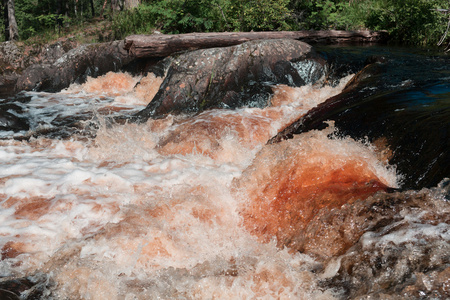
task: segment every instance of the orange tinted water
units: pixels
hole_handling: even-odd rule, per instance
[[[288,298],[305,299],[334,298],[334,292],[317,288],[316,263],[311,257],[290,251],[296,247],[290,242],[321,207],[337,207],[396,184],[395,172],[378,160],[373,147],[352,140],[327,137],[332,132],[312,132],[275,145],[265,145],[268,139],[312,107],[339,91],[341,87],[307,87],[295,89],[279,86],[272,101],[274,106],[263,109],[213,110],[193,116],[171,116],[141,124],[101,126],[94,140],[78,139],[60,141],[41,138],[30,142],[2,141],[0,155],[2,162],[0,189],[3,227],[0,236],[4,274],[23,276],[39,272],[47,273],[55,283],[55,292],[60,298],[81,299],[152,299],[156,298],[221,299]],[[83,88],[99,91],[112,89],[115,94],[141,93],[134,88],[136,80],[125,74],[110,74],[105,77],[93,80]]]

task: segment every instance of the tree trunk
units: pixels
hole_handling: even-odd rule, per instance
[[[90,0],[91,7],[92,17],[93,18],[95,18],[95,11],[94,4],[94,0]]]
[[[4,10],[5,32],[5,39],[8,40],[17,40],[19,37],[19,35],[17,23],[15,17],[15,11],[14,0],[3,0]]]
[[[64,0],[57,0],[56,3],[56,21],[58,25],[58,33],[61,34],[61,30],[63,26],[64,12],[64,8],[65,6],[63,5]]]
[[[104,11],[106,7],[107,3],[107,0],[104,0],[104,1],[100,14],[100,18],[103,19],[104,17]]]
[[[266,32],[238,32],[204,33],[197,33],[166,35],[157,34],[151,35],[132,35],[125,38],[125,47],[130,53],[136,57],[164,57],[180,51],[229,46],[240,44],[251,40],[266,39],[294,39],[312,43],[317,42],[325,43],[329,44],[333,43],[352,42],[381,42],[387,39],[387,32],[357,31],[344,31],[328,30],[326,31],[288,31]]]

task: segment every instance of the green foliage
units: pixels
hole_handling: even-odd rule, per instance
[[[223,31],[306,30],[332,29],[355,30],[362,29],[387,30],[394,40],[406,44],[434,45],[445,30],[448,16],[436,11],[437,8],[450,8],[449,0],[280,0],[142,0],[142,4],[131,10],[111,11],[109,1],[103,14],[107,17],[112,25],[114,39],[120,39],[130,34],[152,33],[155,29],[165,33],[177,33]],[[81,26],[92,19],[90,0],[15,0],[16,18],[22,40],[35,36],[42,38],[58,36],[71,28]],[[93,0],[97,16],[102,10],[104,0]],[[3,30],[0,30],[0,40],[4,39]],[[57,4],[63,4],[58,12]]]
[[[257,31],[266,30],[288,30],[292,28],[287,21],[290,16],[290,12],[288,8],[289,0],[252,0],[248,1],[226,0],[160,0],[141,4],[140,6],[130,11],[123,12],[113,17],[113,29],[117,38],[120,38],[132,33],[150,33],[154,28],[166,33],[208,32],[215,31],[248,31],[253,30]]]
[[[284,30],[288,30],[292,29],[292,25],[289,22],[291,18],[291,12],[288,7],[290,0],[251,0],[247,1],[235,0],[231,0],[228,6],[227,16],[232,30],[247,31]]]
[[[388,30],[394,40],[406,44],[419,44],[423,45],[435,43],[443,32],[443,16],[434,10],[438,8],[441,1],[419,0],[391,0],[389,1],[380,1],[368,12],[365,24],[368,27],[375,30]]]
[[[132,33],[150,33],[153,29],[158,29],[165,33],[205,32],[214,31],[219,31],[226,26],[225,21],[221,15],[222,6],[225,1],[219,0],[161,0],[148,3],[143,3],[133,10],[121,12],[112,18],[113,28],[116,38],[120,38]]]
[[[308,12],[308,16],[305,21],[303,25],[309,29],[317,29],[315,30],[324,29],[347,29],[351,27],[351,19],[343,12],[349,7],[349,3],[345,2],[339,2],[328,0],[319,0],[321,1],[308,2],[303,6]]]
[[[389,32],[392,39],[397,42],[405,44],[424,45],[434,45],[444,31],[447,20],[445,16],[437,12],[435,8],[450,8],[450,3],[446,0],[321,0],[313,1],[301,0],[291,1],[291,7],[298,20],[299,27],[303,29],[335,29],[356,30],[360,29],[385,30]]]
[[[68,28],[70,25],[79,24],[86,20],[91,18],[92,14],[89,0],[30,0],[15,0],[15,14],[19,29],[19,33],[22,40],[25,40],[36,35],[45,36],[49,35],[54,36],[59,34],[63,28]],[[102,0],[94,0],[95,7],[99,12],[103,2]],[[58,2],[62,5],[59,14],[57,10]],[[77,10],[74,9],[76,5]]]

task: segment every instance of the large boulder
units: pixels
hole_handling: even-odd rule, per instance
[[[169,113],[196,112],[211,108],[235,108],[244,106],[255,107],[263,107],[268,105],[269,98],[272,93],[271,85],[283,83],[292,86],[299,86],[316,81],[323,76],[326,68],[325,61],[315,54],[311,46],[300,41],[284,39],[277,40],[265,40],[251,41],[236,46],[198,50],[172,56],[160,61],[155,67],[165,71],[167,75],[158,93],[148,106],[136,116],[138,120],[146,120],[151,117],[158,117]]]
[[[25,43],[9,41],[0,43],[0,97],[8,96],[12,96],[16,91],[15,87],[18,80],[26,69],[33,65],[42,64],[50,65],[70,50],[77,47],[77,42],[67,39],[50,44],[40,45],[25,45]]]
[[[5,95],[12,95],[14,91],[14,87],[16,82],[20,75],[21,69],[21,58],[23,57],[22,52],[17,45],[13,42],[5,42],[0,44],[0,96]]]
[[[300,250],[319,259],[329,259],[327,266],[321,275],[324,287],[333,288],[341,294],[343,299],[450,299],[450,267],[448,234],[450,223],[449,180],[443,180],[437,188],[388,194],[378,194],[366,200],[353,203],[334,210],[324,209],[310,222],[303,235],[298,240]],[[336,256],[344,252],[343,256]]]
[[[123,41],[115,41],[110,43],[106,43],[83,45],[69,51],[53,62],[33,65],[27,68],[18,80],[15,87],[16,91],[27,90],[58,91],[67,87],[74,82],[84,82],[88,75],[93,77],[107,73],[109,71],[116,71],[133,60],[133,59],[123,47]]]

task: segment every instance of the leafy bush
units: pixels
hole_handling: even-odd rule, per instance
[[[305,0],[293,0],[291,5],[295,15],[302,17],[298,19],[299,27],[306,29],[338,29],[355,30],[360,29],[383,30],[387,30],[393,40],[404,44],[427,45],[435,44],[443,32],[448,19],[444,15],[437,12],[435,8],[449,8],[449,3],[445,0],[325,0],[309,1]]]
[[[290,0],[251,0],[247,1],[235,0],[231,0],[227,10],[228,18],[230,21],[231,29],[237,31],[248,31],[255,30],[253,31],[276,30],[288,30],[292,29],[292,25],[288,23],[292,19],[291,15],[291,11],[288,7]]]
[[[317,30],[324,29],[348,29],[349,21],[346,14],[342,12],[350,5],[346,2],[339,2],[328,0],[322,0],[320,1],[309,2],[305,5],[303,5],[304,9],[308,12],[308,16],[304,22],[304,26],[308,29],[313,29]]]
[[[365,24],[370,28],[376,30],[388,30],[394,40],[398,41],[405,44],[420,44],[422,45],[435,43],[443,32],[443,16],[435,10],[442,1],[414,0],[390,0],[388,1],[377,1],[377,5],[369,12]]]
[[[404,44],[434,45],[444,32],[449,16],[437,12],[436,8],[450,8],[449,0],[280,0],[142,0],[142,4],[133,9],[117,12],[110,11],[109,4],[104,12],[102,7],[105,0],[93,0],[95,12],[107,15],[112,24],[115,39],[120,39],[130,34],[151,33],[156,29],[166,33],[208,32],[215,31],[240,31],[334,29],[355,30],[360,29],[383,30],[389,31],[393,39]],[[61,22],[66,25],[81,25],[92,18],[90,0],[16,0],[16,18],[21,39],[25,39],[37,35],[42,36],[59,34]],[[63,15],[56,12],[57,3],[65,3]],[[0,33],[0,40],[4,40],[3,29]],[[4,16],[0,14],[0,22]]]
[[[223,31],[248,31],[253,30],[257,31],[266,30],[288,30],[292,28],[287,22],[290,17],[290,11],[287,7],[290,0],[252,0],[248,1],[226,0],[160,0],[142,4],[138,7],[130,11],[125,11],[113,17],[113,28],[116,38],[120,38],[132,33],[149,33],[154,29],[160,30],[164,33],[177,33]]]
[[[113,29],[117,38],[120,38],[132,33],[149,33],[154,29],[158,29],[165,33],[205,32],[214,31],[219,31],[225,27],[225,21],[221,16],[221,12],[224,1],[218,0],[209,1],[207,0],[161,0],[148,3],[144,3],[132,10],[123,12],[113,17]]]

